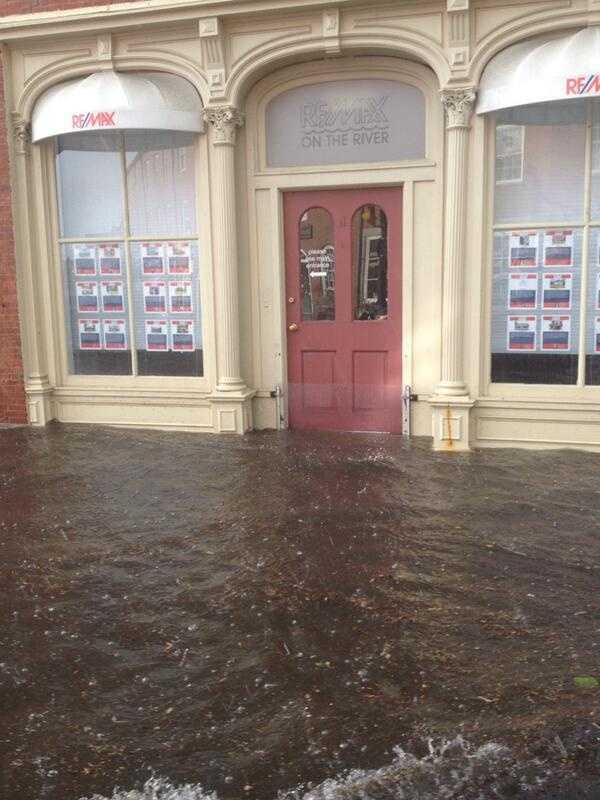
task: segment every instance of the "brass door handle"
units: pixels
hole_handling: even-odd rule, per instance
[[[299,327],[296,323],[293,323],[288,326],[288,330],[292,332],[297,331]]]

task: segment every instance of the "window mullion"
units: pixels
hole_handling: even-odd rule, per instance
[[[125,136],[122,132],[120,150],[121,156],[123,191],[123,204],[124,250],[124,254],[126,269],[129,313],[128,315],[129,333],[132,363],[131,364],[133,377],[138,375],[138,363],[136,339],[135,312],[132,267],[130,252],[130,226],[129,203],[126,156],[125,145]]]
[[[586,127],[585,150],[584,183],[584,201],[583,208],[584,222],[582,248],[579,320],[579,346],[578,365],[577,386],[581,387],[585,386],[586,376],[586,351],[588,276],[589,248],[591,209],[592,161],[592,102],[586,101]]]

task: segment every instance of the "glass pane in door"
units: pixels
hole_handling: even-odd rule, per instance
[[[387,220],[384,211],[377,205],[365,205],[355,212],[352,222],[352,248],[354,315],[354,320],[377,320],[386,319],[388,314],[387,257],[388,248],[387,241]]]
[[[299,250],[300,284],[303,321],[330,321],[335,319],[335,250],[333,218],[326,209],[317,207],[309,209],[302,214],[299,224]]]

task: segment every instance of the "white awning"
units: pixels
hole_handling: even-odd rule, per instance
[[[50,137],[73,132],[124,130],[164,130],[198,132],[203,131],[202,102],[196,89],[185,79],[171,74],[155,72],[120,73],[109,70],[57,85],[45,92],[35,105],[32,120],[32,138],[34,142]]]
[[[483,73],[478,93],[477,113],[481,114],[495,110],[555,100],[576,99],[600,95],[600,27],[593,26],[568,35],[530,39],[507,48],[490,60]]]

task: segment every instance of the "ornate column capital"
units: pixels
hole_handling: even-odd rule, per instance
[[[17,154],[28,155],[31,142],[31,126],[29,122],[19,117],[13,118],[13,130]]]
[[[204,116],[205,120],[211,127],[213,131],[213,143],[216,145],[235,145],[236,139],[237,129],[243,126],[245,119],[245,115],[234,106],[226,105],[219,106],[209,106],[204,109]]]
[[[446,115],[446,125],[447,129],[456,128],[466,128],[470,126],[470,120],[476,96],[476,92],[472,87],[467,88],[445,89],[441,91],[441,99]]]

